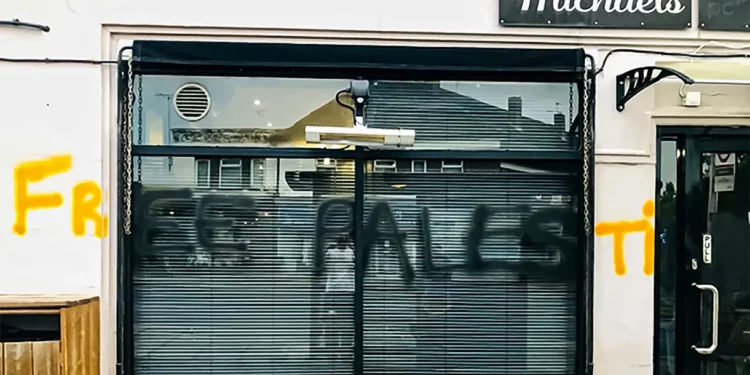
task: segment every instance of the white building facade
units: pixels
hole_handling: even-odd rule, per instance
[[[661,248],[674,229],[660,230],[660,214],[690,218],[689,197],[675,198],[682,208],[667,212],[660,199],[669,181],[680,187],[695,177],[687,173],[703,166],[683,161],[689,153],[731,155],[732,191],[739,193],[747,166],[750,90],[741,82],[750,78],[750,70],[741,56],[750,32],[701,30],[698,0],[693,0],[689,26],[676,30],[635,30],[592,28],[511,27],[499,21],[500,2],[493,0],[461,2],[415,0],[356,3],[283,0],[263,3],[220,0],[208,3],[166,1],[28,1],[0,4],[0,21],[16,19],[50,27],[48,32],[31,27],[0,26],[0,122],[6,126],[0,137],[0,167],[7,171],[0,187],[8,208],[0,218],[0,294],[88,294],[101,296],[101,374],[116,374],[127,369],[143,374],[188,371],[152,358],[159,347],[172,347],[171,355],[207,355],[221,368],[230,368],[234,357],[190,352],[190,340],[200,344],[225,337],[253,335],[252,321],[239,319],[233,329],[216,322],[211,331],[157,327],[163,312],[192,304],[189,293],[201,293],[216,286],[156,283],[164,275],[129,273],[135,284],[124,296],[121,286],[123,242],[122,172],[126,153],[120,147],[124,97],[117,95],[128,75],[127,64],[117,64],[122,49],[140,41],[174,41],[467,48],[539,49],[570,50],[580,48],[593,58],[595,97],[590,112],[594,127],[592,250],[579,243],[582,252],[573,289],[543,282],[524,287],[525,331],[511,334],[513,324],[500,325],[506,335],[525,335],[524,350],[502,349],[508,373],[569,374],[592,370],[595,375],[674,374],[675,366],[686,374],[729,374],[722,363],[740,371],[750,348],[741,342],[735,352],[722,352],[734,330],[722,320],[741,321],[737,304],[725,308],[724,303],[740,300],[750,286],[745,280],[726,293],[711,277],[735,268],[709,271],[713,266],[730,267],[721,257],[719,238],[733,238],[717,232],[711,261],[711,229],[691,229],[710,242],[702,257],[675,253],[687,251],[689,240],[673,239],[683,245],[673,253]],[[198,146],[213,144],[206,135],[190,136],[190,114],[175,101],[188,83],[209,94],[210,108],[197,115],[206,128],[273,128],[275,124],[291,124],[323,108],[350,80],[264,82],[270,77],[232,78],[185,72],[131,77],[134,144],[140,115],[143,123],[142,144],[165,147],[181,136]],[[154,153],[133,160],[132,171],[142,168],[142,187],[212,187],[213,173],[247,173],[251,181],[245,190],[316,200],[319,177],[304,178],[304,173],[328,167],[329,160],[286,158],[282,156],[163,156]],[[564,82],[516,83],[493,89],[491,82],[447,79],[434,88],[510,112],[517,108],[530,121],[562,126],[568,132],[583,108],[577,87]],[[683,85],[673,77],[640,92],[618,110],[617,76],[637,67],[670,67],[703,84]],[[428,156],[375,159],[363,173],[399,172],[407,159],[412,173],[488,173],[471,169],[474,156],[432,164]],[[365,184],[363,196],[389,195],[388,202],[398,219],[421,201],[417,192],[398,197]],[[289,238],[278,229],[262,227],[275,233],[256,241],[273,241],[277,249],[313,249],[313,238]],[[355,166],[344,163],[351,176],[320,194],[328,198],[355,192]],[[747,254],[748,221],[739,222],[728,216],[736,239],[730,245]],[[451,344],[465,368],[440,367],[446,373],[471,373],[472,354],[460,344]],[[440,239],[441,232],[466,231],[468,223],[435,223],[432,236],[449,249],[452,241]],[[242,371],[282,371],[250,363],[265,351],[244,347]],[[376,362],[420,363],[420,354],[395,356],[382,349]],[[678,308],[665,308],[667,294],[661,284],[674,278]],[[305,252],[279,268],[314,264],[314,254]],[[273,342],[289,361],[300,356],[293,344]],[[308,225],[306,215],[290,211],[285,226]],[[475,184],[466,176],[466,189],[491,189],[492,174]],[[485,298],[512,300],[518,291],[510,286]],[[691,347],[709,347],[717,330],[719,352],[704,355]],[[182,296],[158,306],[159,293],[169,289]],[[254,197],[262,215],[282,215],[282,208],[264,210],[264,198]],[[717,196],[709,195],[709,215],[723,212]],[[419,245],[403,248],[413,264],[419,262]],[[350,373],[352,366],[320,368],[321,373]],[[722,59],[681,56],[677,54],[733,54]],[[228,297],[244,284],[234,279],[226,281]],[[712,161],[707,168],[712,185],[721,166]],[[434,203],[433,222],[451,211]],[[286,373],[314,373],[291,363]],[[715,311],[699,305],[716,299],[723,296]],[[516,199],[509,195],[487,203],[501,205]],[[295,183],[311,187],[310,194],[296,193]],[[563,192],[542,199],[574,200]],[[202,273],[168,265],[176,274]],[[362,310],[365,315],[374,303],[365,295]],[[213,349],[214,353],[234,344],[229,338]],[[747,255],[733,259],[747,272]],[[259,125],[226,124],[228,117]],[[276,314],[248,309],[260,319]],[[517,345],[507,338],[486,345]],[[395,87],[405,98],[421,94]],[[400,292],[387,286],[384,295],[395,298]],[[339,115],[332,112],[314,118],[322,121]],[[692,284],[717,286],[699,292]],[[368,318],[360,326],[367,341]],[[176,335],[160,341],[148,336],[152,335]],[[279,177],[297,171],[296,181]],[[431,146],[450,148],[451,139]],[[573,305],[573,313],[552,312]],[[466,141],[465,150],[483,148]],[[526,364],[520,366],[513,356],[522,355]],[[496,308],[512,316],[515,308]],[[489,277],[485,282],[513,283]],[[741,210],[745,201],[731,197]],[[683,322],[669,328],[676,315]],[[479,330],[468,337],[483,337]],[[365,215],[373,208],[364,203]]]

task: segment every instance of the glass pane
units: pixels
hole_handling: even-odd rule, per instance
[[[133,279],[135,359],[137,374],[325,374],[353,374],[353,333],[352,248],[346,227],[352,220],[351,205],[336,202],[350,202],[354,192],[353,165],[350,160],[332,160],[336,168],[317,168],[314,160],[292,159],[267,159],[252,165],[274,172],[261,174],[266,190],[198,188],[195,183],[196,165],[194,158],[178,157],[169,162],[170,158],[143,158],[142,182],[136,182],[134,192],[135,254]],[[324,267],[318,273],[315,266],[317,258],[324,259]],[[241,165],[250,165],[250,160],[238,159]],[[322,215],[318,209],[328,204]],[[224,166],[225,171],[240,168]],[[317,224],[329,230],[322,233]]]
[[[210,187],[210,160],[196,160],[195,164],[196,166],[196,180],[197,178],[196,185],[198,187]]]
[[[154,145],[193,145],[256,146],[295,147],[303,146],[318,147],[306,143],[304,130],[306,125],[340,126],[353,126],[352,111],[337,104],[335,98],[338,91],[349,87],[349,80],[266,78],[243,78],[176,76],[144,76],[142,82],[142,105],[138,106],[138,97],[134,102],[134,143]],[[201,90],[189,90],[185,93],[185,84],[197,85]],[[205,117],[191,116],[199,110],[205,110]],[[350,97],[345,95],[340,99],[345,103],[351,103]],[[202,101],[196,97],[208,98]]]
[[[220,160],[219,177],[219,188],[236,189],[240,189],[242,186],[242,166],[240,161],[238,159],[236,165],[233,161],[224,160]]]
[[[659,267],[658,273],[659,315],[659,356],[658,375],[675,375],[675,338],[676,296],[677,244],[680,239],[677,235],[677,169],[678,152],[676,140],[665,140],[660,142],[659,177],[658,185],[659,193],[657,200],[657,235],[656,254]]]
[[[570,133],[572,119],[577,116],[578,101],[576,88],[567,83],[462,82],[456,81],[422,82],[378,81],[371,84],[371,95],[367,109],[367,126],[378,128],[407,128],[416,130],[416,142],[414,149],[487,149],[547,151],[575,150],[576,140]]]
[[[264,189],[265,164],[265,159],[252,159],[251,162],[252,167],[251,178],[251,186],[254,188]]]
[[[719,292],[719,314],[718,347],[711,356],[701,356],[701,374],[729,375],[750,373],[750,283],[747,270],[750,266],[750,165],[747,149],[724,153],[703,153],[701,160],[702,174],[699,187],[695,189],[696,195],[690,198],[690,204],[697,209],[697,214],[690,218],[691,228],[702,235],[704,244],[710,242],[710,259],[705,251],[700,266],[700,282],[715,286]],[[701,294],[702,303],[701,316],[701,346],[709,346],[712,341],[712,321],[715,317],[712,312],[712,295],[707,292]]]
[[[413,161],[412,162],[412,172],[419,173],[423,173],[427,171],[427,165],[426,161],[422,160],[415,160]]]
[[[136,78],[136,96],[140,92],[141,98],[135,99],[133,136],[135,144],[164,145],[201,145],[303,147],[343,147],[306,143],[305,126],[353,127],[352,98],[344,91],[351,85],[348,79],[267,78],[172,76],[144,76],[141,83]],[[365,120],[369,128],[413,129],[416,133],[415,149],[475,149],[548,151],[577,150],[576,119],[578,106],[577,89],[570,83],[516,83],[439,81],[431,82],[375,81],[370,83],[370,96],[367,102]]]
[[[405,160],[398,167],[400,173],[367,173],[365,183],[365,248],[367,265],[364,283],[364,368],[366,374],[573,374],[576,349],[576,303],[575,280],[578,251],[576,236],[578,225],[577,204],[578,178],[571,172],[485,160],[465,160],[465,173],[449,174],[437,172],[411,173],[411,161]]]

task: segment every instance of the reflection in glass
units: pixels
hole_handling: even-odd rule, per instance
[[[372,84],[366,115],[366,121],[370,127],[383,128],[407,128],[416,130],[416,149],[473,149],[554,151],[575,150],[577,140],[575,136],[578,99],[573,86],[567,83],[533,83],[445,81],[431,82],[377,81]]]
[[[515,165],[511,170],[495,160],[456,160],[436,161],[438,168],[435,172],[412,173],[415,160],[397,160],[397,173],[367,173],[365,180],[366,227],[377,226],[380,236],[372,243],[364,286],[364,368],[366,374],[501,374],[505,373],[552,374],[570,374],[574,372],[576,315],[575,302],[575,265],[567,262],[575,259],[577,226],[577,186],[573,175],[562,170],[532,169],[525,165]],[[473,261],[466,248],[476,248],[482,260]],[[455,169],[452,173],[440,170],[441,166]],[[561,242],[546,243],[552,237]]]
[[[693,227],[711,236],[711,263],[701,262],[700,282],[715,286],[719,291],[719,338],[718,347],[712,356],[701,356],[701,374],[721,375],[750,374],[750,280],[747,275],[750,264],[750,165],[747,152],[711,153],[703,153],[701,160],[701,175],[700,184],[690,202],[698,214],[691,218]],[[710,295],[704,295],[701,321],[702,347],[710,344],[711,322]]]
[[[305,127],[309,125],[343,127],[353,127],[352,111],[336,102],[336,95],[349,87],[350,80],[335,79],[145,76],[142,81],[142,103],[134,108],[134,143],[141,144],[302,147],[320,147],[305,141]],[[432,82],[372,81],[365,116],[366,125],[375,128],[407,128],[416,130],[416,149],[472,149],[556,151],[577,149],[577,90],[570,83],[516,83],[437,81]],[[177,91],[187,82],[202,88],[209,99],[175,102]],[[351,105],[351,97],[344,92],[339,98],[344,105]],[[209,108],[193,108],[207,104]],[[202,116],[192,116],[197,111]]]
[[[198,162],[193,158],[177,157],[170,172],[155,167],[161,158],[144,158],[143,183],[135,183],[136,253],[133,286],[136,367],[139,374],[167,373],[176,375],[226,371],[247,374],[349,374],[353,373],[354,292],[354,239],[351,234],[354,161],[345,159],[266,159],[224,158]],[[374,160],[367,162],[365,179],[363,244],[367,263],[364,279],[363,344],[365,374],[459,374],[471,369],[472,374],[520,373],[566,375],[574,372],[576,345],[576,278],[578,178],[568,170],[484,160],[398,160],[378,163],[388,171],[377,171]],[[278,174],[262,174],[264,189],[247,189],[247,172],[257,165],[278,166]],[[210,188],[201,187],[195,176],[205,176],[208,169]],[[463,172],[441,173],[444,165],[462,167]],[[235,176],[239,165],[240,187],[226,188]],[[225,167],[225,172],[213,172],[213,165]],[[423,173],[411,172],[423,162]],[[481,258],[470,258],[472,247]],[[145,220],[146,214],[162,222]],[[214,189],[223,178],[222,190]]]
[[[206,159],[201,160],[195,160],[196,176],[196,187],[206,188],[210,186],[210,161]]]
[[[657,225],[656,252],[658,268],[658,278],[659,337],[658,346],[659,351],[658,374],[663,375],[675,375],[675,352],[676,326],[675,322],[676,312],[676,289],[677,243],[679,239],[677,235],[677,180],[678,152],[676,140],[661,140],[660,145],[660,155],[657,204]]]
[[[219,187],[229,189],[238,189],[241,187],[242,173],[242,163],[240,159],[221,159],[219,167]]]
[[[133,285],[136,370],[138,374],[193,374],[200,373],[349,375],[353,373],[353,244],[348,230],[317,238],[316,224],[321,223],[328,228],[342,228],[352,221],[351,199],[354,191],[352,160],[333,159],[328,162],[335,168],[316,168],[316,160],[224,158],[197,162],[190,157],[176,157],[171,172],[154,167],[162,158],[144,158],[144,183],[135,183],[134,204],[137,243]],[[267,189],[249,189],[249,173],[269,164],[280,165],[281,179],[271,174],[259,174],[256,181]],[[211,188],[203,188],[195,176],[206,176],[207,165],[222,167],[210,180]],[[316,272],[316,248],[320,251],[326,270]],[[338,203],[330,206],[319,216],[318,207],[333,200]],[[161,220],[157,222],[143,219],[148,217]]]

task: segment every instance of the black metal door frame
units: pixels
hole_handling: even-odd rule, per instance
[[[675,355],[675,374],[700,375],[700,356],[692,346],[699,345],[701,334],[701,292],[693,285],[700,282],[700,267],[696,268],[694,262],[701,263],[700,246],[695,247],[696,239],[701,233],[690,233],[686,218],[691,217],[696,209],[687,198],[694,194],[701,177],[700,162],[703,152],[733,152],[750,148],[750,127],[680,127],[664,126],[657,129],[657,141],[660,145],[662,140],[675,140],[677,147],[677,180],[676,233],[685,233],[676,237],[677,255],[675,262],[676,278]],[[660,345],[659,325],[660,311],[660,274],[656,271],[654,285],[654,374],[659,375]],[[656,269],[659,270],[660,257],[656,256]],[[657,179],[659,178],[660,162],[657,162]],[[656,158],[660,158],[661,151],[659,147]],[[658,185],[655,196],[660,194]],[[660,216],[657,208],[656,221]],[[686,244],[688,240],[693,241],[691,245]],[[654,240],[659,241],[658,235]]]
[[[590,137],[587,144],[579,144],[579,149],[568,152],[548,152],[492,150],[471,151],[429,150],[374,150],[359,148],[350,151],[295,148],[261,148],[192,146],[154,146],[129,144],[125,125],[128,119],[128,84],[129,72],[136,71],[123,53],[132,48],[126,47],[121,49],[118,61],[118,164],[117,215],[121,218],[126,211],[122,202],[126,199],[123,155],[132,151],[132,158],[154,156],[178,157],[195,156],[217,157],[221,156],[279,158],[343,158],[355,160],[354,231],[356,254],[362,254],[362,241],[355,240],[363,233],[365,165],[367,160],[380,159],[480,159],[537,163],[547,165],[551,163],[579,164],[581,178],[587,174],[589,181],[588,185],[581,184],[579,191],[580,242],[583,253],[578,260],[579,271],[576,277],[577,292],[576,373],[590,375],[593,371],[593,321],[593,231],[585,226],[584,214],[592,222],[594,207],[593,153],[594,131],[595,84],[593,69],[568,75],[578,85],[579,98],[584,98],[584,92],[588,90],[588,123],[583,123],[578,132],[588,132]],[[116,231],[118,244],[117,259],[117,374],[133,374],[135,369],[134,348],[132,278],[133,272],[133,236],[126,234],[121,224]],[[473,70],[468,66],[460,70],[452,67],[432,71],[413,68],[414,72],[372,68],[376,78],[384,74],[405,79],[427,79],[435,75],[446,75],[464,79],[496,77],[526,81],[564,82],[572,80],[561,71],[548,71],[542,75],[521,69],[522,75],[515,71],[501,71]],[[354,374],[361,374],[363,365],[362,334],[364,263],[359,255],[355,260],[354,325],[355,329]],[[189,62],[172,62],[166,60],[153,63],[156,68],[141,74],[187,74]],[[326,68],[341,75],[334,62],[331,66],[311,70],[318,77]],[[204,63],[194,66],[204,74],[212,69]],[[229,75],[238,69],[225,67],[216,74]],[[584,106],[584,100],[579,100],[579,114]],[[279,72],[275,66],[267,72]],[[593,58],[586,56],[594,67]],[[589,201],[588,207],[584,208],[584,201]],[[590,83],[585,88],[584,79]],[[261,74],[266,71],[259,67]],[[584,164],[591,167],[585,170]]]

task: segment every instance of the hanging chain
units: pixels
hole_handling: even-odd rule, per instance
[[[138,80],[138,135],[137,144],[141,146],[143,139],[143,98],[142,75],[139,75]],[[137,181],[142,183],[142,157],[138,155],[137,160]]]
[[[133,82],[132,55],[128,60],[127,85],[127,97],[125,121],[122,132],[122,136],[124,143],[124,155],[123,155],[125,166],[123,173],[124,185],[124,210],[123,225],[125,235],[131,235],[132,203],[132,141],[133,119],[132,107],[133,105]]]
[[[590,236],[592,227],[590,215],[590,166],[591,142],[592,135],[589,123],[589,104],[592,77],[591,70],[587,67],[584,77],[581,129],[583,148],[583,207],[584,229],[586,236]]]
[[[569,113],[568,120],[569,128],[572,129],[574,118],[574,83],[571,82],[569,85]]]

